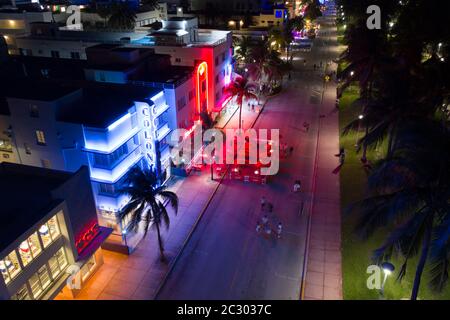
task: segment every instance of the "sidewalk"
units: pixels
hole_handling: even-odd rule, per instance
[[[343,300],[342,289],[341,244],[340,183],[338,174],[331,174],[338,164],[338,158],[334,156],[339,151],[339,113],[335,112],[336,86],[333,82],[328,82],[324,92],[321,114],[325,116],[320,119],[320,134],[317,146],[316,182],[314,203],[312,212],[308,260],[304,298],[308,300]]]
[[[137,246],[136,250],[129,256],[109,251],[103,250],[104,263],[100,268],[85,285],[75,300],[152,300],[175,258],[182,248],[184,243],[193,227],[210,199],[219,185],[219,181],[211,181],[209,167],[205,166],[201,172],[194,172],[187,178],[175,178],[170,184],[168,189],[176,192],[179,198],[179,207],[177,216],[169,206],[170,226],[168,230],[162,229],[162,236],[164,243],[167,262],[160,261],[157,237],[153,230],[149,230],[148,234]],[[259,113],[246,110],[246,106],[241,114],[245,127],[251,126]],[[232,116],[227,119],[227,127],[237,128],[238,111]],[[70,293],[65,288],[54,300],[72,300]]]

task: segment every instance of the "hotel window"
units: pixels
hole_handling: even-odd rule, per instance
[[[21,243],[19,247],[19,252],[22,263],[25,266],[29,264],[42,250],[38,238],[37,233],[35,232],[26,240]]]
[[[181,63],[181,58],[175,58],[175,62],[177,63]]]
[[[215,65],[216,67],[219,63],[219,59],[218,55],[215,59]]]
[[[31,300],[31,298],[28,292],[28,290],[26,284],[25,284],[18,290],[16,294],[14,294],[11,298],[11,300]]]
[[[17,275],[20,273],[21,269],[17,255],[15,251],[12,251],[10,254],[3,258],[3,260],[0,260],[0,270],[6,284],[10,282]]]
[[[51,50],[51,57],[54,58],[59,58],[60,56],[59,51],[53,50]]]
[[[46,144],[45,136],[43,131],[39,130],[36,130],[36,136],[37,144],[40,145],[45,146]]]
[[[30,117],[37,118],[39,117],[39,110],[37,106],[35,105],[31,105],[30,108]]]
[[[116,193],[116,191],[114,185],[115,184],[101,183],[99,185],[100,193],[104,194],[108,194],[112,195]]]

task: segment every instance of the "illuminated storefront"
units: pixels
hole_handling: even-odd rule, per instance
[[[88,168],[83,167],[73,175],[56,171],[49,174],[49,170],[45,169],[20,165],[1,163],[0,168],[0,180],[7,182],[12,192],[18,193],[22,191],[23,201],[22,205],[14,205],[14,214],[20,217],[10,225],[11,233],[2,229],[0,253],[0,270],[2,277],[0,281],[0,299],[25,300],[31,300],[52,299],[64,287],[69,276],[68,270],[70,266],[75,266],[79,272],[81,279],[81,286],[102,263],[102,258],[100,246],[106,238],[111,233],[111,229],[97,227],[96,232],[92,233],[92,221],[96,221],[96,211],[90,187]],[[1,203],[7,203],[8,198],[13,199],[14,195],[2,193]],[[8,205],[1,217],[8,219]],[[36,192],[37,199],[28,197],[32,192]],[[45,181],[47,175],[51,175],[50,182]],[[84,239],[83,247],[80,244],[80,239]],[[91,200],[86,197],[90,193]],[[52,200],[53,195],[58,201]]]

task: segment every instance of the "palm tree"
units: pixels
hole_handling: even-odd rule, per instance
[[[259,99],[255,93],[255,86],[251,83],[244,77],[236,77],[236,79],[225,89],[225,93],[234,98],[237,103],[239,107],[239,128],[241,128],[241,124],[242,106],[245,99]]]
[[[240,65],[245,65],[243,64],[248,63],[250,50],[252,45],[252,41],[250,37],[242,36],[244,37],[238,38],[236,39],[234,44],[235,50],[236,59]]]
[[[114,29],[125,30],[130,30],[134,29],[135,25],[136,15],[134,10],[129,6],[127,2],[123,3],[114,3],[112,6],[112,12],[109,18],[108,23],[110,27]]]
[[[404,260],[400,268],[398,280],[402,279],[406,273],[409,260],[419,254],[411,296],[412,301],[417,299],[421,280],[427,261],[432,264],[430,286],[437,291],[441,290],[447,282],[449,259],[448,253],[450,248],[450,206],[450,133],[447,123],[444,127],[441,122],[435,120],[423,121],[412,123],[402,127],[398,134],[401,138],[398,143],[393,157],[382,161],[374,170],[369,179],[369,188],[371,195],[356,205],[361,211],[360,219],[356,226],[356,230],[363,238],[367,238],[380,228],[390,226],[394,228],[385,241],[383,245],[374,252],[374,260],[378,262],[389,260],[394,253],[400,254]]]
[[[139,232],[139,226],[143,223],[144,237],[146,236],[151,222],[151,227],[155,229],[157,233],[159,247],[161,258],[164,261],[164,248],[160,230],[163,223],[167,230],[170,224],[170,218],[163,201],[168,201],[171,206],[175,209],[175,214],[177,213],[179,201],[177,195],[173,192],[166,190],[166,186],[159,186],[156,174],[148,168],[142,169],[138,167],[134,167],[128,174],[120,191],[122,194],[126,194],[130,196],[130,202],[124,207],[119,216],[120,220],[124,223],[129,220],[126,230],[131,230],[135,232]]]

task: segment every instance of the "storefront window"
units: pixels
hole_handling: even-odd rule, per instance
[[[5,281],[5,283],[9,283],[12,279],[14,279],[17,274],[19,274],[20,270],[21,270],[17,255],[15,251],[13,251],[2,260],[0,260],[0,270],[3,277]]]
[[[33,233],[29,238],[21,243],[19,247],[19,252],[22,262],[24,266],[29,264],[42,250],[38,238],[37,233]]]
[[[51,217],[47,223],[49,228],[49,232],[51,237],[53,241],[60,235],[60,231],[58,223],[57,218],[58,217],[54,216],[52,218]]]
[[[11,297],[12,300],[31,300],[31,298],[28,292],[26,285],[24,285],[18,290],[16,294]]]
[[[35,274],[30,278],[29,283],[31,288],[32,294],[34,299],[36,299],[40,296],[43,291],[43,289],[40,283],[39,277],[38,274]]]
[[[50,235],[49,228],[47,223],[46,223],[40,227],[38,231],[43,243],[44,247],[45,248],[49,246],[52,241],[52,239]]]
[[[81,269],[81,272],[82,280],[85,281],[93,271],[95,269],[96,263],[95,256],[93,255],[83,266]]]
[[[54,257],[58,258],[57,259],[61,270],[63,270],[67,265],[68,264],[66,255],[64,249],[65,248],[61,248],[61,249],[57,251]]]

